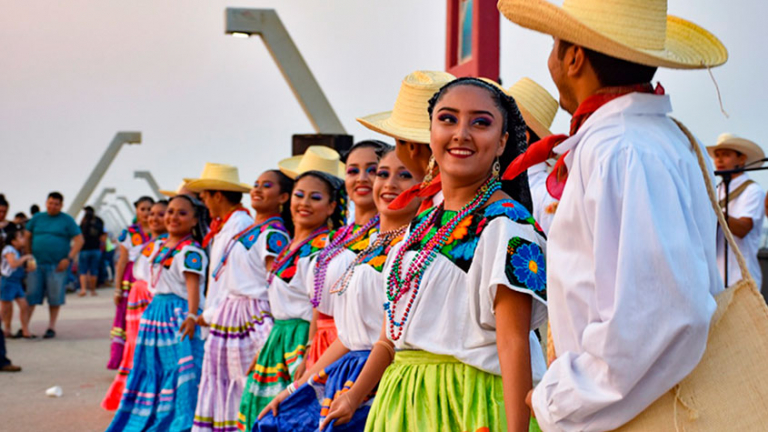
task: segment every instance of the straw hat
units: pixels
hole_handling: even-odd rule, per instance
[[[498,9],[509,20],[524,27],[532,29],[619,59],[650,66],[686,69],[693,69],[718,66],[726,62],[728,57],[727,50],[716,37],[704,29],[686,20],[667,14],[667,0],[564,0],[562,8],[544,0],[499,0]]]
[[[187,183],[193,179],[184,178],[175,191],[169,190],[164,190],[162,189],[158,191],[161,194],[167,197],[171,198],[177,195],[181,194],[181,193],[186,187]]]
[[[405,77],[403,81],[393,110],[358,118],[356,120],[369,129],[394,138],[417,143],[428,144],[430,140],[430,124],[428,110],[428,101],[442,86],[455,79],[453,75],[445,72],[435,71],[416,71]]]
[[[189,179],[185,186],[189,190],[193,192],[200,192],[204,190],[217,190],[239,192],[249,192],[252,186],[239,182],[239,175],[237,167],[224,164],[210,163],[206,163],[199,179]]]
[[[727,149],[734,150],[747,156],[746,164],[750,164],[759,160],[765,158],[765,153],[759,145],[752,141],[742,138],[741,138],[729,133],[723,133],[718,138],[716,145],[707,147],[707,151],[713,159],[715,151],[721,149]],[[762,166],[761,162],[758,166]]]
[[[552,135],[550,128],[558,110],[559,104],[544,88],[530,78],[524,77],[506,91],[516,102],[524,120],[528,126],[532,130],[541,138]]]
[[[307,171],[315,170],[327,173],[340,178],[344,178],[345,174],[345,165],[341,162],[339,153],[333,149],[325,146],[310,146],[303,155],[296,156],[282,160],[278,164],[279,169],[290,178],[294,178]]]

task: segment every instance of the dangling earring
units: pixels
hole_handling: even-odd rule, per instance
[[[501,170],[500,163],[498,157],[496,157],[492,166],[492,176],[497,180],[499,179],[500,171]]]
[[[432,181],[434,177],[434,172],[436,163],[435,159],[433,155],[431,155],[429,161],[426,174],[424,178],[422,183],[422,187],[425,187],[429,185]]]

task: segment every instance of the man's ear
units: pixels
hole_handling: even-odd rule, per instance
[[[568,76],[576,77],[582,74],[588,63],[585,52],[583,47],[576,45],[572,45],[567,49],[564,57]]]

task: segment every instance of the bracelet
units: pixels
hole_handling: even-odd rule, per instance
[[[287,388],[289,394],[292,394],[297,390],[293,381],[292,384],[291,382]]]
[[[394,362],[395,356],[395,350],[392,344],[387,341],[379,340],[374,343],[374,347],[378,345],[382,346],[388,352],[390,359],[390,364]]]
[[[191,313],[188,313],[186,319],[192,318],[195,322],[198,320],[198,316]]]

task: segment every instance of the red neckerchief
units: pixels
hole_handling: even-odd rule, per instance
[[[388,206],[389,209],[394,210],[399,210],[405,208],[414,198],[419,197],[425,199],[421,204],[417,214],[432,207],[432,199],[436,194],[440,192],[442,188],[441,183],[441,175],[438,173],[429,184],[425,185],[422,183],[418,184],[403,192]]]
[[[602,88],[596,93],[584,100],[573,114],[569,135],[550,135],[533,144],[522,154],[517,157],[508,167],[502,176],[502,180],[511,180],[534,165],[544,162],[552,157],[554,148],[569,137],[575,135],[589,117],[605,104],[617,98],[634,92],[643,93],[653,93],[657,95],[665,94],[664,88],[659,84],[654,89],[650,83],[636,85]],[[565,161],[566,151],[558,160],[547,178],[546,184],[549,194],[556,199],[561,199],[568,175]]]
[[[205,248],[209,245],[215,235],[219,233],[230,217],[237,212],[243,211],[250,215],[250,212],[241,205],[243,204],[238,204],[232,211],[223,218],[217,218],[212,221],[210,225],[210,231],[206,235],[203,240],[202,246]]]

